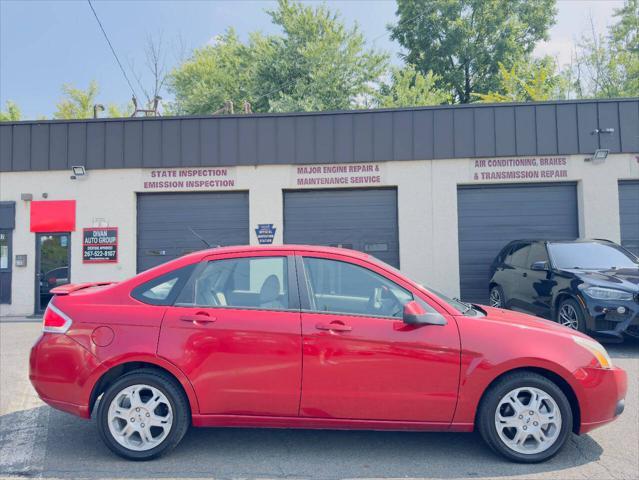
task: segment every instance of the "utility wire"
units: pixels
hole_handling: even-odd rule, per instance
[[[90,0],[87,1],[104,36],[123,75],[130,88],[134,98],[138,98],[133,87],[123,67],[109,38]]]

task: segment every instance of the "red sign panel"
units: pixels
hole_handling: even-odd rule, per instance
[[[118,231],[117,227],[93,227],[93,228],[83,228],[83,263],[113,263],[117,262],[118,244]]]
[[[76,205],[76,200],[60,200],[58,201],[32,201],[30,208],[30,231],[41,233],[68,232],[75,231]]]

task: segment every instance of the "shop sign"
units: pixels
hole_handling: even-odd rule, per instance
[[[83,263],[113,263],[117,262],[118,239],[118,231],[117,227],[107,227],[99,228],[94,227],[83,229],[83,242],[82,246],[83,258]]]
[[[276,227],[274,227],[274,224],[258,224],[255,230],[256,234],[259,244],[273,244],[274,238],[276,231]]]
[[[472,180],[477,181],[515,181],[519,180],[528,181],[533,181],[537,180],[544,181],[559,179],[567,179],[568,175],[568,159],[564,157],[521,157],[519,158],[502,158],[480,159],[472,160]]]
[[[235,169],[227,167],[208,167],[206,168],[171,168],[147,170],[143,172],[142,187],[143,190],[165,191],[186,190],[216,190],[236,187]]]
[[[373,163],[358,163],[356,164],[305,165],[305,166],[293,166],[293,184],[297,187],[330,187],[353,186],[362,186],[379,185],[384,183],[384,171],[383,164]]]

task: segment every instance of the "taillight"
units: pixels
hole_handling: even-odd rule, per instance
[[[43,317],[43,332],[54,333],[66,333],[72,324],[71,318],[66,315],[51,303],[49,303]]]

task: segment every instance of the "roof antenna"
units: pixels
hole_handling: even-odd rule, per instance
[[[204,243],[207,247],[212,248],[213,248],[213,245],[212,245],[205,239],[194,231],[192,227],[188,226],[188,228],[192,234]]]

